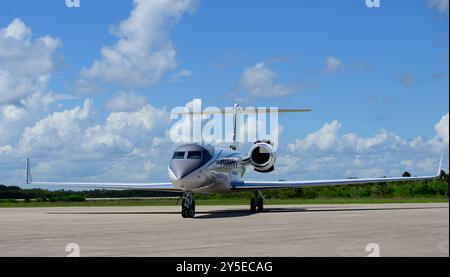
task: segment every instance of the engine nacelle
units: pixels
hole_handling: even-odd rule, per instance
[[[249,151],[249,155],[248,159],[250,164],[254,167],[255,171],[262,173],[269,173],[274,171],[274,167],[276,160],[275,152],[270,142],[257,142]]]

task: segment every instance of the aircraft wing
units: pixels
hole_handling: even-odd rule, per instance
[[[442,156],[437,175],[431,176],[409,177],[385,178],[377,178],[355,179],[322,180],[304,181],[248,181],[236,182],[231,184],[232,190],[237,191],[252,191],[281,189],[301,187],[335,186],[344,185],[373,184],[371,183],[399,182],[422,180],[433,180],[439,178],[442,167],[443,156]]]
[[[56,186],[72,188],[96,189],[115,190],[146,190],[150,191],[173,192],[182,192],[182,190],[178,189],[171,183],[93,183],[85,182],[87,183],[71,182],[33,182],[31,174],[30,163],[29,159],[27,159],[27,173],[26,182],[28,185],[45,186]]]
[[[173,184],[169,183],[81,183],[59,182],[29,182],[26,184],[41,186],[58,186],[72,188],[96,189],[113,190],[146,190],[150,191],[173,192],[182,192],[182,190],[176,188]]]

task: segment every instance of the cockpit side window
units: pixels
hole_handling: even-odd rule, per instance
[[[188,153],[188,157],[186,158],[190,159],[193,159],[198,160],[202,159],[202,152],[200,151],[191,151],[189,152]]]
[[[178,151],[174,153],[173,159],[177,160],[181,160],[184,159],[185,153],[186,152]]]

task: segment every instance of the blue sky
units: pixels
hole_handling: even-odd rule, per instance
[[[361,170],[353,172],[330,171],[330,177],[346,177],[338,174],[394,174],[408,166],[415,172],[427,171],[432,164],[427,161],[440,151],[448,152],[448,0],[413,0],[381,1],[381,8],[367,8],[364,0],[331,1],[327,0],[309,1],[153,1],[152,5],[130,0],[111,1],[101,0],[81,1],[81,8],[67,8],[64,0],[3,0],[0,9],[0,29],[6,30],[15,19],[21,22],[12,27],[25,26],[32,33],[28,38],[19,40],[25,52],[31,49],[48,54],[49,69],[36,74],[24,73],[20,82],[13,79],[11,60],[4,52],[14,47],[4,30],[4,42],[0,41],[0,72],[5,71],[5,83],[17,84],[3,87],[0,79],[0,101],[0,132],[9,132],[8,139],[0,140],[0,154],[7,162],[0,163],[0,181],[14,183],[21,175],[21,159],[33,154],[40,176],[57,178],[118,179],[128,177],[109,172],[115,167],[132,171],[135,180],[164,179],[166,170],[156,162],[160,150],[143,146],[150,137],[163,139],[165,126],[154,125],[160,129],[137,126],[131,131],[114,129],[108,138],[92,135],[92,127],[107,130],[109,120],[119,113],[125,121],[134,116],[145,122],[147,114],[140,112],[148,104],[157,111],[184,105],[196,97],[202,99],[204,106],[230,106],[238,99],[247,104],[258,106],[303,107],[315,109],[309,114],[282,116],[280,123],[284,126],[281,142],[285,147],[280,154],[289,160],[300,154],[308,157],[301,169],[282,163],[286,177],[324,177],[308,165],[317,163],[327,165],[322,170],[333,168],[333,159],[328,164],[322,159],[345,155],[349,162],[344,165],[352,168],[356,157],[366,157]],[[85,162],[80,156],[66,165],[76,172],[62,171],[57,165],[81,149],[87,150],[87,141],[73,141],[61,135],[64,125],[58,119],[75,125],[70,127],[89,137],[88,142],[102,140],[88,150],[97,163],[88,170],[84,167],[74,168]],[[354,151],[344,147],[345,134],[354,133],[368,145],[383,129],[392,134],[380,142]],[[131,70],[113,63],[101,54],[102,46],[121,53]],[[318,142],[330,136],[323,127],[329,125],[333,143],[308,147],[308,135],[320,133]],[[59,42],[58,48],[42,47],[35,40],[48,36]],[[77,107],[86,109],[87,118],[63,118]],[[13,123],[5,111],[19,111],[26,119]],[[245,82],[246,71],[253,78],[265,78],[258,84]],[[396,136],[401,139],[406,148],[392,150]],[[150,62],[156,52],[174,56]],[[127,51],[118,50],[115,46],[121,39],[127,42]],[[28,86],[16,97],[10,95],[24,82]],[[49,152],[40,151],[45,136],[54,142],[44,145]],[[140,43],[145,55],[129,50]],[[148,13],[148,17],[133,19],[133,12]],[[48,95],[56,96],[48,103],[38,103]],[[418,137],[424,142],[420,147],[412,142]],[[33,81],[44,76],[49,78],[43,83]],[[34,59],[23,54],[19,61]],[[128,27],[121,29],[120,22],[128,22]],[[87,88],[80,88],[80,81],[88,83]],[[95,61],[106,67],[95,68]],[[156,153],[136,154],[142,150]],[[383,158],[391,161],[383,166]],[[110,160],[121,156],[117,163]],[[127,138],[130,132],[137,135]]]

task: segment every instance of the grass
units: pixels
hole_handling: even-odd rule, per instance
[[[407,197],[403,198],[352,198],[300,199],[269,199],[266,205],[299,205],[322,204],[371,204],[394,203],[448,203],[449,201],[448,197]],[[115,200],[90,202],[37,202],[33,201],[29,202],[20,202],[0,201],[0,208],[26,208],[49,207],[92,207],[135,206],[176,206],[176,200],[170,199],[162,199],[160,200]],[[201,206],[216,205],[249,205],[249,200],[241,198],[237,199],[225,199],[202,199],[196,200],[196,204]]]

